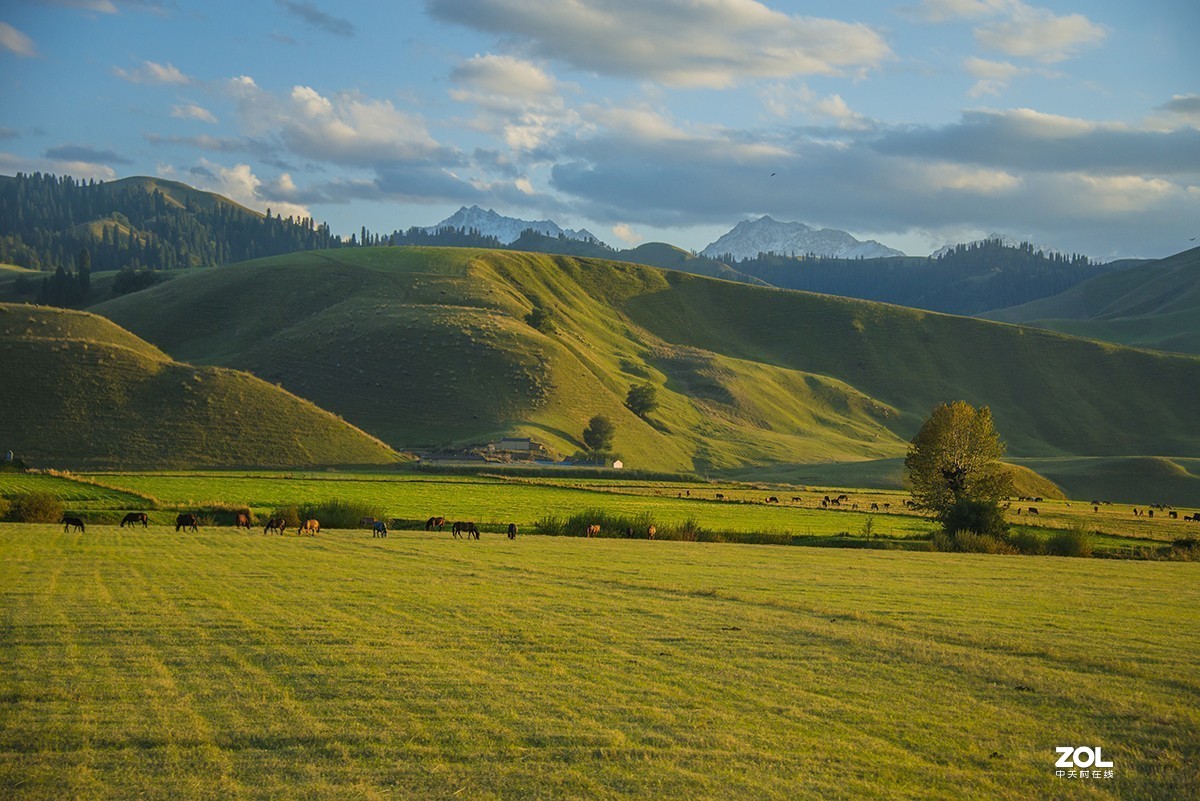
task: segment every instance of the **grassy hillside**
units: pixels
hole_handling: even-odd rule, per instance
[[[158,349],[103,318],[87,313],[0,303],[0,405],[8,419],[2,444],[30,463],[57,466],[229,466],[246,465],[387,464],[400,458],[383,444],[310,403],[246,373],[216,367],[195,367],[173,361]]]
[[[616,446],[631,467],[714,470],[896,457],[936,403],[957,399],[990,406],[1015,455],[1176,455],[1200,452],[1200,419],[1194,413],[1200,358],[1141,352],[1039,331],[867,302],[729,283],[623,263],[503,251],[406,248],[368,248],[278,257],[180,276],[167,284],[102,304],[95,309],[181,359],[248,369],[328,408],[397,447],[479,442],[500,434],[530,435],[567,454],[578,448],[584,423],[594,414],[607,414],[617,423]],[[661,408],[644,421],[622,407],[628,387],[646,380],[658,386]],[[552,334],[536,331],[523,320],[535,301],[551,310],[558,327]]]
[[[1091,338],[1166,351],[1200,353],[1200,247],[1159,261],[1144,264],[1089,280],[1059,295],[983,315],[990,319],[1026,324]]]

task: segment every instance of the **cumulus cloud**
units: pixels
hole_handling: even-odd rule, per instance
[[[310,2],[298,2],[294,0],[277,0],[278,5],[310,26],[338,36],[351,37],[355,36],[355,26],[348,20],[334,16],[322,11]]]
[[[21,57],[36,57],[36,47],[32,39],[21,31],[6,22],[0,22],[0,48]]]
[[[839,128],[848,129],[862,129],[872,126],[872,121],[864,115],[853,110],[838,93],[822,97],[807,86],[793,86],[781,84],[772,84],[759,91],[759,98],[769,113],[780,118],[790,118],[798,115],[816,124],[824,124],[831,121]]]
[[[219,122],[216,116],[210,111],[196,104],[185,104],[172,106],[171,116],[175,118],[195,120],[212,124],[216,124]]]
[[[779,13],[754,0],[660,0],[656,2],[629,2],[625,0],[598,0],[588,3],[565,3],[560,0],[426,0],[430,12],[439,19],[510,38],[527,45],[535,55],[593,73],[647,79],[674,86],[724,88],[752,78],[778,78],[806,74],[834,74],[874,67],[893,55],[883,36],[866,25]]]
[[[263,181],[254,174],[250,166],[243,163],[229,167],[203,160],[191,173],[204,180],[201,188],[218,193],[246,207],[261,212],[269,208],[275,216],[311,217],[311,213],[306,207],[279,197],[270,190],[280,188],[278,183],[273,186],[265,186]]]
[[[544,146],[561,132],[579,124],[578,114],[569,108],[559,93],[562,88],[556,80],[536,64],[508,56],[489,54],[472,58],[456,67],[450,75],[457,86],[449,92],[456,101],[473,104],[477,111],[469,124],[473,129],[501,135],[507,147],[515,151],[532,152]]]
[[[956,124],[921,128],[880,126],[814,137],[809,129],[754,131],[691,130],[671,125],[643,125],[636,131],[615,123],[622,115],[590,118],[597,124],[594,133],[564,146],[564,160],[552,169],[552,186],[572,200],[577,215],[614,226],[633,218],[656,227],[722,223],[763,214],[874,234],[974,230],[1027,232],[1061,247],[1100,256],[1160,253],[1162,238],[1200,213],[1200,133],[1190,128],[1169,133],[1019,110],[1009,112],[971,112]]]
[[[356,92],[341,92],[327,97],[311,87],[297,85],[286,95],[280,96],[262,89],[249,76],[241,76],[226,83],[226,89],[237,102],[239,123],[250,136],[276,139],[285,149],[305,158],[348,166],[372,167],[400,162],[455,161],[455,151],[441,146],[432,138],[421,115],[397,109],[390,101],[373,99]]]
[[[1018,4],[1010,11],[1007,19],[983,25],[975,30],[976,41],[984,47],[1014,57],[1028,58],[1047,63],[1059,62],[1072,57],[1084,47],[1098,43],[1106,37],[1107,29],[1078,14],[1059,16],[1048,10]]]
[[[162,64],[150,61],[144,61],[141,66],[133,70],[128,70],[118,67],[113,67],[113,73],[118,77],[129,82],[139,84],[175,84],[180,85],[189,84],[191,79],[170,63]]]

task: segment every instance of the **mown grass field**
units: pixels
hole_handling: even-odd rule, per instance
[[[374,540],[360,532],[332,532],[311,539],[268,537],[218,528],[184,536],[162,527],[132,533],[107,525],[69,536],[52,525],[0,524],[0,796],[16,799],[136,797],[220,798],[1180,798],[1197,796],[1200,753],[1200,568],[1196,564],[999,557],[545,537],[459,541],[420,532]],[[1112,779],[1056,777],[1058,745],[1100,746],[1114,765]]]

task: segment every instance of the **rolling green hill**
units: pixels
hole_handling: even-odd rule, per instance
[[[756,287],[615,262],[503,251],[420,248],[364,248],[276,257],[181,276],[165,284],[94,308],[182,360],[238,367],[277,382],[398,447],[477,443],[502,434],[528,435],[567,455],[581,447],[580,433],[592,414],[608,414],[617,424],[616,448],[631,468],[724,470],[896,457],[936,403],[957,398],[990,406],[1014,456],[1173,456],[1200,453],[1200,417],[1194,414],[1200,359],[1131,350],[1047,332],[854,300]],[[628,387],[645,380],[657,385],[662,406],[643,421],[622,406]],[[523,322],[535,301],[550,309],[558,325],[549,335]]]
[[[127,467],[308,466],[322,464],[388,464],[401,458],[378,441],[306,401],[246,373],[217,367],[196,367],[175,362],[153,346],[107,320],[89,313],[0,303],[0,404],[6,419],[1,445],[34,465],[81,467]]]
[[[981,315],[986,318],[1050,329],[1080,336],[1165,351],[1200,353],[1200,247],[1165,259],[1140,265],[1091,279],[1055,296]]]

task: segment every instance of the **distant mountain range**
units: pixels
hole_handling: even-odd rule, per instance
[[[810,254],[817,256],[847,259],[864,259],[906,256],[902,251],[887,247],[874,240],[863,242],[844,231],[833,229],[815,229],[800,222],[779,222],[766,215],[758,219],[740,222],[730,231],[703,249],[701,255],[715,259],[752,259],[762,254],[769,253],[784,256],[804,256]]]
[[[493,236],[503,244],[510,244],[519,238],[526,230],[532,230],[542,235],[556,238],[561,235],[566,238],[603,244],[595,235],[585,229],[578,230],[561,228],[558,224],[550,220],[528,221],[499,214],[492,209],[484,210],[476,205],[469,207],[462,207],[456,212],[439,223],[422,229],[427,233],[434,234],[447,228],[457,229],[476,230],[485,236]]]

